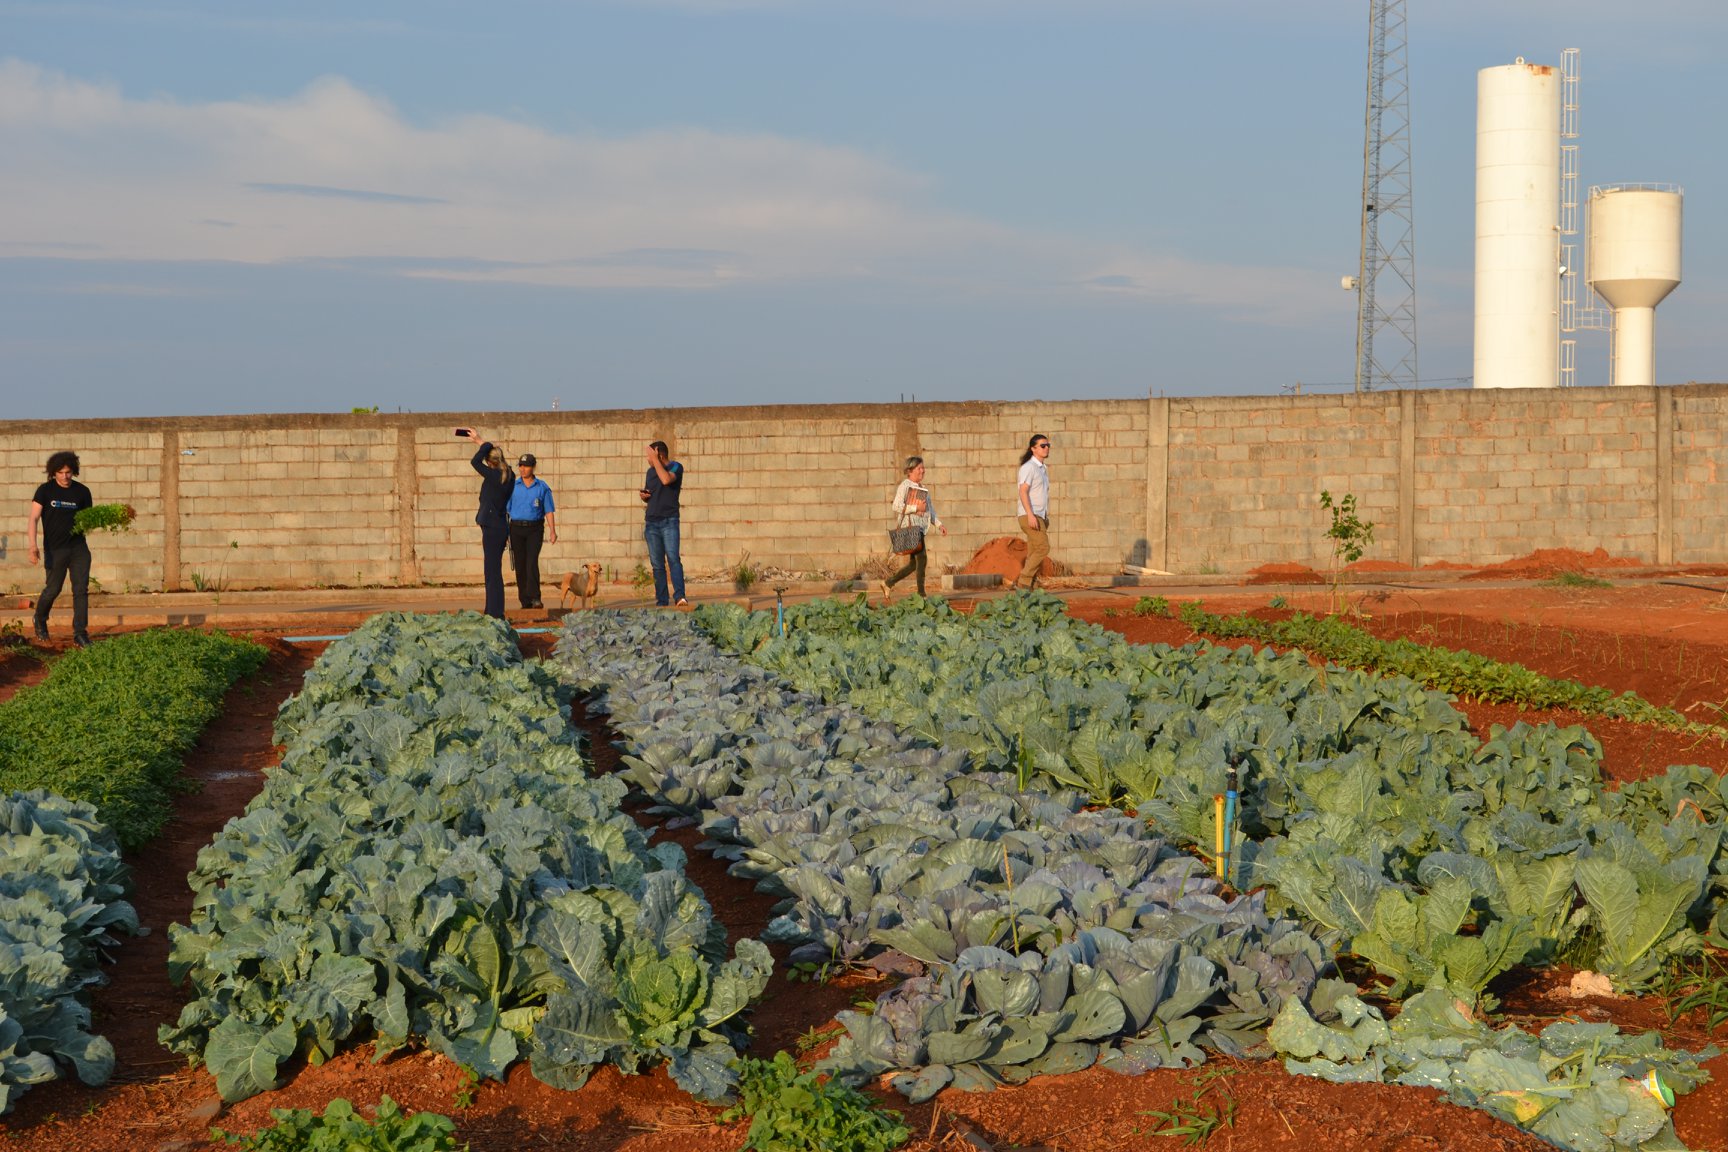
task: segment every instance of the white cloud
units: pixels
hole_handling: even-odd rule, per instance
[[[860,152],[782,137],[677,129],[618,138],[559,133],[495,116],[468,116],[429,126],[409,123],[386,101],[333,77],[317,81],[293,98],[185,104],[159,98],[132,99],[113,86],[88,83],[15,60],[0,63],[0,184],[0,254],[68,259],[340,263],[380,274],[559,286],[709,288],[728,284],[871,278],[960,293],[1108,292],[1154,301],[1192,301],[1278,324],[1320,315],[1304,289],[1311,277],[1297,270],[1210,266],[1162,254],[1116,250],[1056,234],[1019,231],[925,206],[923,178]]]

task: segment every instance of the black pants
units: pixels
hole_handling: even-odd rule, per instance
[[[485,615],[504,620],[505,612],[502,567],[503,556],[509,541],[509,531],[505,521],[501,518],[481,524],[483,548],[483,575],[485,590]]]
[[[73,608],[73,631],[75,636],[86,634],[88,625],[88,590],[91,565],[91,554],[86,540],[81,536],[74,536],[69,544],[54,549],[45,556],[47,572],[45,586],[36,606],[34,620],[37,625],[45,627],[52,607],[63,587],[69,572],[72,580]]]
[[[526,521],[511,520],[509,528],[509,541],[520,606],[525,608],[541,603],[539,560],[544,532],[544,520]]]
[[[922,547],[918,551],[908,556],[905,566],[886,580],[886,584],[890,587],[906,576],[916,573],[916,587],[918,595],[925,596],[925,579],[927,563],[927,549]]]

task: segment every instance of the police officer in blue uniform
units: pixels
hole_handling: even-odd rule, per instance
[[[474,428],[459,430],[464,437],[480,446],[472,459],[472,467],[482,478],[476,522],[482,531],[486,615],[502,620],[505,614],[502,558],[509,539],[508,506],[513,482],[504,466],[503,456],[490,441],[484,440]]]
[[[526,609],[541,609],[539,557],[543,543],[556,543],[555,509],[552,493],[548,485],[535,476],[536,456],[524,453],[517,462],[518,477],[511,490],[508,506],[510,547],[520,606]]]

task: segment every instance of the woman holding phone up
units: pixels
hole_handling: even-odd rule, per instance
[[[507,511],[513,480],[506,468],[502,451],[491,442],[483,439],[475,428],[456,429],[457,435],[479,445],[471,463],[474,469],[482,478],[476,522],[482,531],[485,615],[504,620],[504,583],[502,571],[502,559],[509,542],[509,529]]]

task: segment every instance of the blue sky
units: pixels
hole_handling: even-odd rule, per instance
[[[1357,264],[1367,0],[607,0],[264,4],[233,0],[0,3],[0,418],[349,410],[518,410],[797,402],[1170,396],[1332,390],[1353,377],[1354,298],[1337,285]],[[1728,381],[1724,205],[1728,6],[1717,0],[1650,0],[1630,26],[1620,0],[1409,0],[1420,375],[1440,387],[1470,375],[1475,72],[1517,57],[1558,65],[1563,47],[1582,49],[1582,184],[1661,180],[1686,187],[1685,282],[1657,311],[1658,381]],[[1587,333],[1580,340],[1579,383],[1606,383],[1606,343]]]

